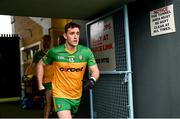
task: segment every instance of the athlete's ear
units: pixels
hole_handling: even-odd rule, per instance
[[[67,40],[67,36],[65,32],[63,35],[66,40]]]

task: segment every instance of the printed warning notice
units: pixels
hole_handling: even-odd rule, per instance
[[[114,31],[113,18],[114,17],[110,16],[91,24],[90,29],[90,42],[91,50],[92,50],[99,68],[101,72],[102,71],[112,71],[116,70],[115,46],[115,40]]]
[[[151,36],[154,36],[164,34],[171,33],[176,31],[174,17],[173,3],[172,5],[167,6],[151,11],[150,12],[150,20],[151,32]]]

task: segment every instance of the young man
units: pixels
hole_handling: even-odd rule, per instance
[[[80,26],[75,23],[71,22],[67,24],[66,23],[64,37],[66,40],[65,44],[61,45],[60,45],[49,50],[47,57],[45,57],[38,63],[37,74],[39,82],[39,90],[45,89],[44,88],[42,84],[43,71],[45,64],[52,64],[52,65],[54,69],[54,77],[52,81],[52,87],[54,103],[55,109],[59,118],[72,118],[72,114],[76,113],[78,109],[80,102],[82,94],[83,82],[82,83],[84,73],[87,65],[91,73],[89,80],[87,82],[87,87],[92,88],[93,88],[96,81],[99,77],[99,70],[97,65],[93,54],[89,48],[84,46],[80,45],[79,44]]]
[[[44,73],[45,71],[43,78],[43,85],[44,85],[46,90],[45,91],[45,98],[44,113],[44,118],[48,118],[49,114],[51,110],[52,98],[51,92],[52,86],[51,81],[52,75],[52,71],[51,67],[52,67],[51,65],[47,65],[44,69]],[[32,63],[28,66],[25,72],[25,76],[27,76],[32,73],[32,70],[36,68],[36,64],[39,62],[42,57],[46,55],[47,51],[50,49],[51,43],[51,37],[48,35],[44,35],[42,38],[42,43],[43,49],[42,49],[38,51],[34,54]]]

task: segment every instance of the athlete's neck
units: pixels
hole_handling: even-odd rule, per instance
[[[71,54],[75,53],[77,50],[77,46],[73,46],[68,44],[69,43],[65,43],[65,47],[66,51],[70,53]]]
[[[46,53],[48,53],[46,52],[50,49],[45,49],[47,48],[43,49],[43,52]]]

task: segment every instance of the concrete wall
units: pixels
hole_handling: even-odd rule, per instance
[[[31,19],[37,23],[42,26],[43,30],[43,34],[48,34],[49,32],[49,28],[51,28],[51,18],[47,18],[37,17],[30,17]]]
[[[180,2],[179,0],[157,0],[159,1],[151,0],[141,0],[141,2],[136,1],[128,5],[129,13],[129,24],[131,45],[132,61],[133,80],[134,104],[134,114],[136,118],[142,117],[147,118],[155,117],[157,118],[161,117],[164,118],[166,117],[171,118],[180,117],[180,92],[179,94],[180,88],[179,86],[180,82],[180,68],[179,70],[180,64],[180,33],[178,29],[180,28],[180,24],[178,22],[180,18],[180,14],[178,14],[180,7],[179,8]],[[152,37],[150,31],[150,19],[149,15],[150,11],[172,4],[173,2],[174,6],[176,32],[174,33],[166,34]]]
[[[43,33],[43,29],[42,26],[37,23],[30,18],[28,17],[19,16],[15,16],[14,19],[15,19],[14,23],[15,33],[19,35],[21,38],[22,42],[22,46],[26,46],[32,44],[41,40],[42,38]]]

